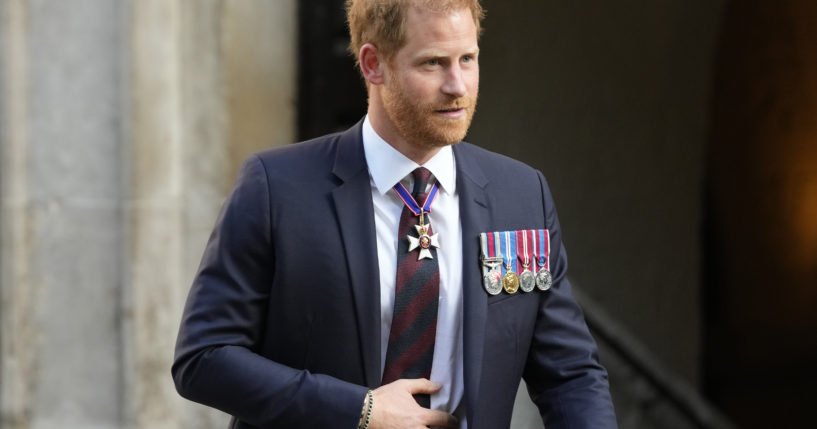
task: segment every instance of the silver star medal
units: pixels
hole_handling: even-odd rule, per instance
[[[409,247],[408,251],[411,252],[420,247],[420,251],[418,256],[418,260],[425,259],[423,258],[433,259],[431,252],[430,247],[439,248],[439,243],[438,234],[429,235],[428,233],[429,225],[424,225],[424,213],[421,213],[420,218],[420,224],[415,226],[417,233],[419,237],[414,237],[410,235],[406,235],[409,241]]]

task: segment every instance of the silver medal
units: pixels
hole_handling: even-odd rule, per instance
[[[536,281],[535,274],[529,269],[532,255],[529,251],[528,241],[530,236],[531,241],[535,242],[532,235],[533,231],[529,230],[523,230],[522,235],[523,253],[519,255],[522,263],[522,271],[519,275],[519,288],[525,293],[533,291],[536,285]]]
[[[482,263],[486,273],[483,277],[483,285],[486,291],[491,295],[496,295],[501,292],[502,288],[501,274],[497,269],[500,265],[502,261],[502,257],[482,257]]]
[[[525,269],[519,276],[520,285],[520,289],[524,292],[531,292],[535,288],[536,284],[536,280],[535,276],[531,270]]]
[[[552,282],[552,275],[550,271],[545,268],[541,268],[536,275],[536,287],[540,290],[545,291],[551,288]]]
[[[497,295],[501,292],[503,288],[500,274],[498,270],[493,269],[483,276],[483,285],[486,291],[491,295]]]

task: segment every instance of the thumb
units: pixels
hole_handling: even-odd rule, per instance
[[[436,392],[442,388],[442,384],[435,382],[429,380],[424,378],[419,379],[413,379],[407,380],[407,390],[412,394],[431,394]]]

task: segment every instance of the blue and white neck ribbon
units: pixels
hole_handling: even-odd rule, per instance
[[[415,216],[419,216],[423,213],[431,213],[431,206],[433,201],[437,194],[439,187],[439,183],[435,182],[422,205],[422,206],[415,200],[411,194],[402,183],[397,183],[393,188],[404,203]]]

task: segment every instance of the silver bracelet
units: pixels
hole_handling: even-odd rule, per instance
[[[365,406],[365,420],[363,420],[363,415],[361,415],[361,422],[358,429],[368,429],[370,422],[372,412],[373,408],[373,393],[371,389],[367,393],[367,400]]]

